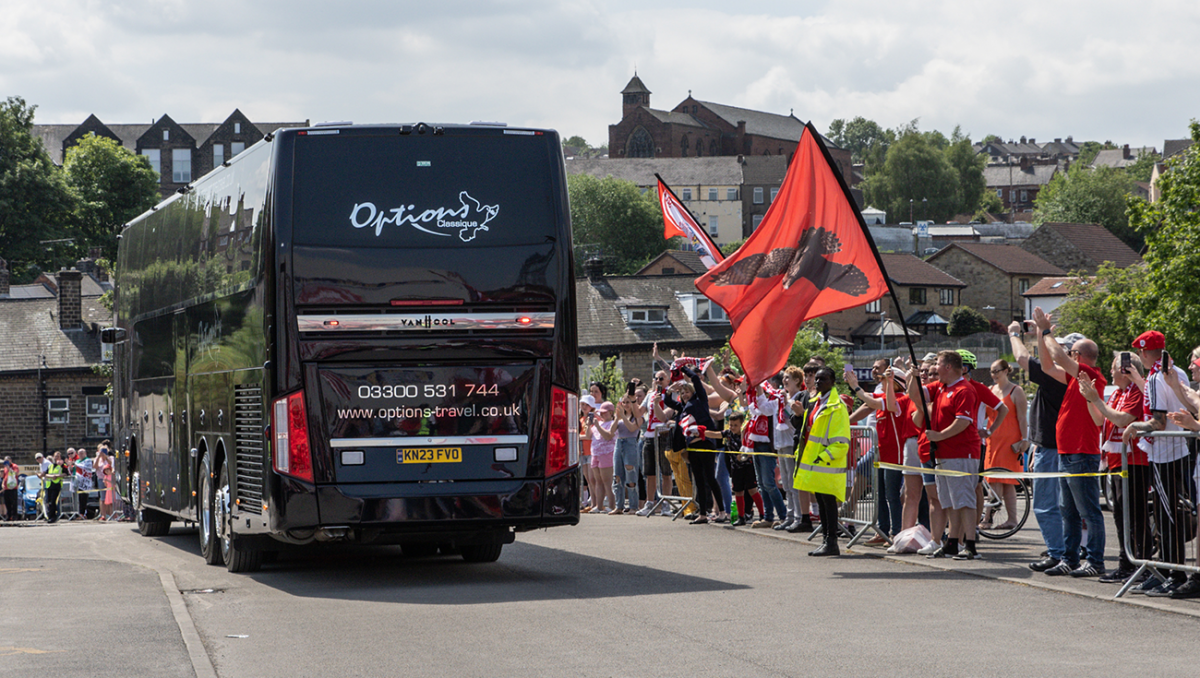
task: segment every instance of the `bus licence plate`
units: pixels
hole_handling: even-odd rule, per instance
[[[445,447],[441,448],[405,448],[397,451],[397,461],[404,464],[413,463],[456,463],[462,461],[462,448],[456,447]]]

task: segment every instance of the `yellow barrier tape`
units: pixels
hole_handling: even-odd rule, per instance
[[[874,466],[881,469],[908,471],[918,471],[925,474],[961,477],[973,476],[1002,479],[1026,479],[1049,478],[1082,477],[1098,477],[1115,476],[1126,477],[1126,473],[1122,471],[1110,471],[1090,473],[1036,472],[991,471],[979,472],[968,472],[943,469],[930,469],[875,461]]]
[[[716,453],[723,452],[727,454],[754,456],[768,456],[781,458],[786,457],[794,457],[794,454],[787,454],[760,452],[751,452],[735,451],[715,449],[693,448],[687,448],[682,451],[694,452],[707,452]]]

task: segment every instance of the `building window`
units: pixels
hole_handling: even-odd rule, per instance
[[[50,424],[60,424],[64,425],[69,423],[70,397],[64,397],[62,398],[48,398],[46,402],[47,404],[47,422]]]
[[[1031,287],[1030,280],[1026,278],[1018,279],[1018,292],[1023,294],[1025,292]]]
[[[736,188],[728,188],[726,194],[726,199],[732,201],[738,199],[738,192]]]
[[[159,149],[144,149],[141,154],[147,158],[154,172],[161,175],[161,154]]]
[[[926,289],[922,287],[914,287],[909,289],[909,303],[917,305],[926,304]]]
[[[240,134],[241,132],[241,127],[240,122],[235,122],[234,125],[234,133],[236,134]]]
[[[779,188],[772,188],[770,192],[770,199],[772,203],[773,203],[776,198],[779,191]]]
[[[727,317],[723,309],[718,305],[705,298],[700,298],[696,300],[695,313],[695,319],[697,323],[712,322],[727,322]]]
[[[665,322],[666,318],[666,313],[665,309],[629,309],[629,324],[660,324]]]
[[[1003,199],[1003,189],[996,189],[996,193],[998,198]]]
[[[169,141],[169,129],[163,129],[162,131],[162,135],[163,141]]]
[[[1021,202],[1027,202],[1028,200],[1028,191],[1026,190],[1021,190],[1020,193],[1020,198]]]
[[[1016,200],[1017,195],[1016,190],[1010,190],[1009,201],[1011,202],[1015,202]]]
[[[708,231],[709,235],[713,236],[717,236],[719,232],[718,221],[718,216],[709,215],[708,218]]]
[[[191,180],[191,149],[172,149],[172,181],[175,183],[189,183]]]
[[[86,396],[87,420],[86,438],[102,438],[111,436],[111,404],[109,398],[105,396]]]
[[[955,290],[952,288],[939,288],[939,301],[941,305],[954,305]]]
[[[675,275],[675,267],[663,267],[661,270],[661,275]]]
[[[234,141],[236,142],[231,142],[231,151],[230,156],[232,157],[237,155],[243,151],[245,147],[244,142],[238,142]]]
[[[708,191],[708,201],[718,201],[718,189],[714,188],[710,188]]]
[[[215,144],[213,147],[213,167],[215,168],[221,166],[224,161],[224,144]]]
[[[692,200],[692,189],[688,188],[682,188],[680,196],[681,200],[689,201]]]
[[[689,144],[687,136],[686,135],[681,138],[681,157],[688,157]]]
[[[867,313],[880,313],[882,308],[881,305],[881,300],[877,299],[873,301],[866,304],[864,308]]]
[[[753,204],[763,204],[764,200],[764,189],[761,187],[755,187],[753,190]]]
[[[760,224],[764,216],[756,214],[752,216],[752,230],[756,230]]]

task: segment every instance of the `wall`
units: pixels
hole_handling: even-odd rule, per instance
[[[1006,325],[1014,319],[1024,319],[1024,299],[1018,285],[1018,279],[1028,279],[1030,287],[1038,282],[1042,276],[1024,274],[1011,276],[958,248],[953,248],[938,255],[928,263],[968,284],[959,294],[959,305],[968,306],[980,311],[986,317]],[[995,308],[986,309],[987,305]]]
[[[43,413],[38,394],[38,376],[34,374],[0,375],[0,457],[12,455],[14,462],[24,467],[32,462],[35,453],[43,451]],[[104,438],[111,438],[111,431],[102,437],[86,438],[87,423],[85,387],[104,388],[108,383],[108,379],[89,372],[43,372],[46,398],[70,397],[69,423],[65,426],[53,423],[46,426],[46,449],[51,452],[85,444],[91,449]]]

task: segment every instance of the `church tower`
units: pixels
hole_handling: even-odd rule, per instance
[[[640,79],[636,73],[622,91],[623,98],[622,119],[626,118],[635,110],[641,106],[649,107],[651,93]]]

